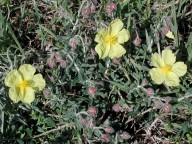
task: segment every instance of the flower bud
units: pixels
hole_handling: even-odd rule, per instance
[[[168,103],[173,100],[172,99],[171,97],[166,97],[165,100],[166,103]]]
[[[92,87],[88,88],[88,93],[89,95],[94,96],[97,90],[97,88],[95,87]]]
[[[124,131],[120,136],[124,139],[127,140],[131,137],[129,133],[128,135],[128,133]]]
[[[144,86],[146,86],[148,83],[147,79],[144,78],[142,81],[141,85]]]
[[[166,111],[166,113],[170,111],[171,109],[171,105],[169,104],[164,104],[162,108],[165,113]]]
[[[87,122],[87,127],[92,128],[95,126],[95,122],[92,120],[91,120]]]
[[[146,91],[147,95],[152,96],[154,95],[154,90],[151,88],[147,88]]]
[[[103,143],[109,143],[110,142],[109,135],[110,134],[103,134],[103,136],[102,134],[100,138]]]
[[[133,44],[136,46],[140,46],[140,45],[142,41],[138,35],[137,36],[133,41]]]
[[[120,58],[113,58],[112,61],[114,64],[120,64]]]
[[[105,132],[109,134],[110,134],[114,133],[114,129],[112,127],[108,127],[104,129]]]
[[[88,18],[91,12],[91,10],[90,6],[86,5],[88,6],[86,6],[82,9],[81,14],[83,17],[84,18]]]
[[[161,37],[164,38],[166,34],[170,31],[170,27],[166,24],[165,24],[162,29],[161,33]]]
[[[93,4],[92,3],[90,10],[91,8],[91,14],[94,14],[96,9],[95,5]]]
[[[71,48],[75,48],[76,47],[76,43],[75,38],[71,38],[69,41],[69,45]]]
[[[118,112],[122,110],[122,107],[116,104],[111,108],[116,112]]]
[[[56,60],[54,56],[53,56],[48,59],[47,60],[47,65],[51,68],[55,68],[56,66]]]
[[[95,117],[97,113],[97,108],[95,107],[89,107],[87,111],[89,115]]]
[[[56,62],[61,62],[63,60],[60,54],[58,54],[55,56]]]
[[[116,11],[117,9],[117,8],[116,4],[112,2],[113,3],[109,3],[106,8],[106,12],[109,14],[110,14]]]
[[[154,100],[153,103],[154,108],[160,109],[160,107],[161,109],[163,105],[161,101],[159,100]]]
[[[67,66],[67,61],[66,60],[62,60],[61,62],[60,60],[60,65],[62,68],[66,68]]]
[[[48,95],[49,97],[50,93],[49,88],[48,90],[47,88],[43,90],[43,95],[47,97]]]

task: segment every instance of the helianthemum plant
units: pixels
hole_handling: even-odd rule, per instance
[[[108,28],[104,29],[103,29],[96,35],[95,40],[98,44],[96,45],[95,49],[99,56],[99,58],[103,59],[104,58],[108,56],[113,59],[114,58],[118,58],[125,54],[126,52],[125,48],[120,44],[122,44],[127,41],[129,40],[130,36],[129,31],[123,28],[123,24],[121,20],[119,19],[115,19],[109,26]]]
[[[31,102],[33,102],[35,98],[35,92],[43,90],[45,86],[45,81],[42,76],[41,74],[35,74],[36,70],[32,65],[28,64],[25,64],[21,66],[20,67],[18,70],[15,69],[8,73],[6,77],[5,78],[5,85],[9,87],[10,87],[9,92],[9,96],[14,102],[18,102],[21,101],[21,102],[31,104]]]
[[[158,54],[159,53],[154,53],[151,58],[151,61],[153,65],[154,66],[157,68],[153,68],[150,70],[150,74],[152,79],[156,84],[160,84],[164,83],[168,86],[178,86],[180,81],[179,78],[180,77],[186,74],[187,70],[187,66],[182,62],[176,62],[176,57],[172,52],[171,50],[166,49],[162,51],[162,55]]]

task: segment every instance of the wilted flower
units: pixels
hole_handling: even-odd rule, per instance
[[[20,102],[31,104],[31,102],[33,102],[35,98],[35,92],[43,90],[45,86],[45,81],[42,76],[43,75],[39,74],[34,75],[36,71],[36,70],[32,65],[28,64],[25,64],[21,66],[20,67],[18,70],[15,69],[8,73],[6,77],[5,78],[5,85],[9,87],[10,87],[9,92],[9,97],[15,102],[17,102],[22,101]]]
[[[165,24],[162,29],[162,33],[161,34],[164,39],[164,35],[165,36],[171,39],[174,39],[174,35],[173,34],[170,30],[170,27],[166,24]]]
[[[109,26],[107,29],[103,29],[96,35],[95,40],[98,43],[95,48],[96,52],[99,54],[99,58],[103,59],[104,58],[108,56],[112,59],[116,57],[117,58],[121,57],[122,55],[126,53],[126,51],[122,45],[119,45],[129,40],[130,36],[129,31],[123,28],[123,24],[121,20],[119,19],[115,19]]]
[[[47,65],[51,68],[55,68],[56,66],[56,60],[54,56],[52,56],[48,59],[47,60]]]
[[[95,115],[96,117],[97,112],[97,108],[95,107],[89,107],[87,111],[89,115],[94,117]]]
[[[109,135],[110,134],[103,134],[103,136],[102,134],[100,138],[101,140],[101,141],[105,143],[109,143],[110,142]]]
[[[116,112],[118,112],[122,110],[122,107],[116,104],[111,108]]]
[[[95,87],[92,87],[88,88],[88,93],[89,95],[94,96],[97,90],[97,88]]]
[[[107,127],[103,130],[107,133],[110,134],[114,133],[114,129],[111,127]]]
[[[162,84],[163,82],[168,86],[178,86],[180,81],[179,78],[180,77],[184,75],[187,71],[187,66],[182,62],[176,62],[176,57],[172,52],[171,50],[166,49],[162,51],[162,55],[160,55],[157,53],[153,54],[151,59],[153,66],[157,67],[150,70],[150,74],[153,81],[157,84]]]
[[[106,8],[106,12],[109,14],[110,14],[116,11],[117,9],[117,7],[115,3],[112,2],[108,4]]]

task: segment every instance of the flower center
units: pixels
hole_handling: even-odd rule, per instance
[[[23,91],[28,87],[30,87],[30,82],[26,80],[24,80],[20,82],[18,86],[19,86],[20,90]]]
[[[171,65],[164,65],[166,66],[162,68],[163,73],[166,74],[169,72],[170,72],[171,68]]]
[[[105,38],[105,42],[109,44],[116,44],[117,42],[117,38],[114,36],[109,35]]]

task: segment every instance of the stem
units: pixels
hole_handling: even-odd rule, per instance
[[[192,94],[188,95],[187,95],[180,98],[178,98],[178,102],[190,97],[192,97]]]
[[[60,126],[54,129],[52,129],[41,134],[34,136],[33,137],[33,138],[37,138],[48,134],[52,132],[54,132],[62,129],[66,127],[76,127],[74,125],[66,124],[61,126]]]

